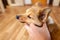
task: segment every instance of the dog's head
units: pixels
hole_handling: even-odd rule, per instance
[[[25,14],[23,14],[17,15],[17,19],[22,23],[27,23],[28,24],[33,23],[38,26],[41,26],[45,21],[46,23],[46,21],[51,10],[50,9],[45,7],[43,8],[38,4],[40,3],[37,3],[30,8],[26,10]]]

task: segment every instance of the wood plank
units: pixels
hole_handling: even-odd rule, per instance
[[[18,5],[17,7],[9,7],[9,5],[7,8],[5,13],[0,15],[0,40],[31,40],[29,39],[29,36],[25,28],[24,28],[24,24],[21,23],[16,19],[16,16],[17,14],[21,14],[24,13],[27,8],[31,7],[31,6],[23,6],[23,7],[19,7]],[[60,37],[60,30],[57,30],[57,28],[60,28],[60,19],[59,18],[60,17],[60,11],[59,10],[60,10],[60,7],[50,7],[52,9],[52,12],[50,16],[52,17],[56,24],[58,25],[58,27],[54,27],[54,28],[56,28],[56,29],[54,29],[54,32],[52,33],[54,37],[53,38],[57,40],[59,40],[59,37]],[[55,32],[57,32],[55,33]],[[52,27],[53,28],[53,27]]]
[[[17,40],[18,39],[24,40],[25,39],[27,40],[28,37],[28,34],[26,34],[26,29],[24,29],[23,24],[22,24],[16,19],[16,16],[17,14],[24,13],[27,7],[18,7],[18,8],[17,7],[11,7],[10,8],[9,7],[6,9],[6,12],[4,14],[0,15],[0,40]],[[29,6],[28,6],[29,7]],[[21,9],[21,10],[20,9]],[[24,9],[24,10],[23,10]],[[26,34],[26,35],[25,34]],[[21,36],[20,36],[21,35]],[[25,35],[25,36],[24,35]],[[20,37],[20,38],[19,38]]]
[[[51,16],[59,28],[60,28],[60,17],[59,19],[60,15],[60,7],[52,7],[50,8],[52,9]]]

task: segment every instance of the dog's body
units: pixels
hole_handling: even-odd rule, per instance
[[[41,24],[42,26],[44,22],[47,22],[48,17],[51,10],[49,8],[45,7],[42,8],[38,2],[37,4],[33,5],[33,6],[26,10],[25,14],[23,14],[17,15],[17,18],[20,22],[28,24],[32,23],[36,25],[37,27],[41,27]],[[60,30],[57,26],[56,28],[56,24],[52,25],[54,26],[50,25],[50,28],[48,25],[48,29],[51,34],[50,33],[52,40],[60,40],[60,34],[59,36],[60,32]],[[51,26],[52,26],[52,27],[51,28]]]
[[[32,8],[27,9],[25,14],[17,15],[20,17],[18,18],[20,22],[29,24],[32,23],[36,25],[37,26],[42,26],[45,21],[46,23],[46,21],[51,10],[50,9],[46,7],[42,8],[39,4],[40,3],[36,3],[36,4],[31,7]]]

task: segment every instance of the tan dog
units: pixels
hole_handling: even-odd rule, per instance
[[[42,26],[44,22],[46,22],[48,17],[51,10],[49,8],[45,7],[42,8],[40,4],[41,3],[36,3],[36,4],[31,7],[32,8],[27,9],[25,14],[23,14],[17,15],[17,19],[22,23],[24,23],[28,24],[32,23],[37,26],[40,27]]]

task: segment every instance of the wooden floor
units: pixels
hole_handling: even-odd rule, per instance
[[[50,16],[51,16],[59,28],[60,28],[60,7],[51,7],[52,11]]]
[[[5,13],[0,13],[0,40],[29,40],[29,36],[25,28],[23,27],[24,25],[21,23],[16,19],[16,16],[18,14],[24,13],[26,9],[29,8],[30,6],[24,6],[24,7],[7,7],[6,12]],[[54,18],[55,19],[53,15],[52,18]],[[55,22],[56,22],[56,19]],[[53,8],[54,8],[54,7]],[[57,9],[58,10],[58,9]],[[60,20],[59,20],[60,21]],[[60,23],[59,24],[60,24]],[[60,25],[59,26],[60,26]]]
[[[27,32],[23,26],[23,24],[22,24],[16,19],[16,15],[22,13],[24,13],[27,8],[28,7],[30,6],[25,7],[27,6],[23,7],[17,7],[19,8],[15,7],[9,7],[7,8],[5,13],[1,14],[0,12],[0,40],[28,40],[29,36],[28,38],[28,33]]]
[[[51,29],[49,30],[53,29],[53,31],[51,33],[52,40],[60,40],[60,7],[51,7],[52,11],[50,15],[53,19],[55,23],[55,25],[51,26],[50,24],[50,27]],[[54,26],[54,30],[53,28]]]

